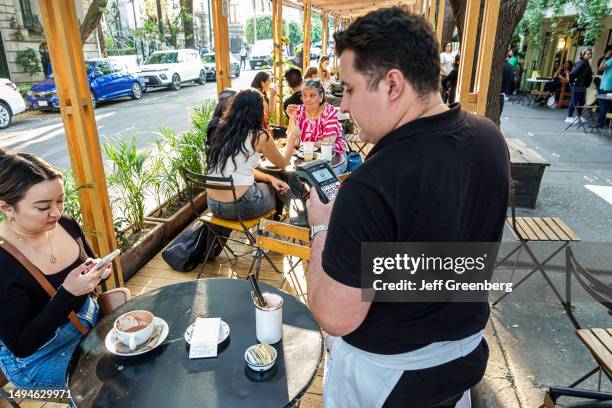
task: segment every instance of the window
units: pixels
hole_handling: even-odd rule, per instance
[[[155,53],[151,55],[145,63],[145,65],[156,64],[160,64],[177,63],[178,59],[178,52],[165,52],[163,53]]]
[[[103,76],[108,75],[114,72],[109,63],[107,62],[102,62],[100,63],[99,63],[95,70],[98,73]]]
[[[31,7],[30,0],[20,0],[19,3],[20,3],[21,11],[24,23],[27,27],[27,25],[32,19],[32,12]]]

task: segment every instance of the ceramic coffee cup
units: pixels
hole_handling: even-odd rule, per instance
[[[154,328],[153,322],[154,320],[154,315],[146,310],[134,310],[126,313],[117,318],[114,323],[114,328],[117,338],[131,350],[146,342],[150,338]]]
[[[282,297],[277,294],[269,293],[263,293],[267,307],[261,307],[255,303],[256,325],[256,336],[258,341],[270,344],[274,344],[281,340],[282,336],[282,311],[283,301]]]

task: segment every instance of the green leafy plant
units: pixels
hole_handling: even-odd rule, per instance
[[[147,159],[150,155],[150,148],[138,153],[135,137],[128,138],[121,136],[116,145],[108,141],[104,144],[104,151],[113,164],[113,172],[106,177],[110,186],[117,189],[119,196],[113,200],[113,206],[122,213],[121,224],[125,223],[135,233],[144,229],[145,206],[146,191],[151,187],[154,175],[147,166]]]
[[[81,185],[77,186],[75,182],[72,170],[68,169],[62,169],[61,171],[63,175],[63,183],[65,195],[64,196],[64,212],[70,216],[82,225],[83,221],[78,194],[79,190],[93,188],[92,184]]]
[[[601,30],[604,26],[603,22],[608,14],[608,0],[575,0],[574,4],[578,11],[576,21],[578,30],[584,30],[584,45],[593,46],[601,34]]]
[[[269,15],[265,16],[258,16],[256,24],[257,40],[269,39],[273,39],[273,24],[272,17]],[[247,20],[245,27],[245,33],[247,41],[250,45],[254,43],[254,39],[253,24],[254,18],[252,17]],[[282,25],[283,36],[284,34],[285,36],[288,31],[287,23],[283,20]]]
[[[15,62],[23,68],[24,72],[28,73],[31,77],[35,74],[42,71],[41,64],[36,51],[32,48],[27,48],[24,50],[18,51],[16,54],[16,58]]]

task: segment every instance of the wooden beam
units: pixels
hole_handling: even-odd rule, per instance
[[[423,0],[416,0],[415,4],[416,12],[417,15],[423,15]]]
[[[217,90],[218,94],[227,88],[231,88],[230,54],[229,54],[228,11],[228,0],[211,0],[215,50],[216,78]]]
[[[311,0],[305,0],[304,7],[303,37],[303,71],[304,75],[310,64],[310,52],[311,30],[311,10],[312,12]]]
[[[461,45],[461,53],[457,89],[457,99],[463,106],[471,89],[472,75],[474,64],[475,47],[478,27],[478,21],[480,10],[480,0],[467,0],[466,10],[464,24],[464,30]]]
[[[328,9],[323,11],[322,20],[322,42],[321,53],[322,55],[326,55],[328,54],[329,32],[329,13]]]
[[[350,8],[351,6],[358,5],[366,4],[372,7],[385,6],[389,3],[406,3],[405,1],[397,0],[380,0],[367,2],[366,0],[312,0],[312,6],[321,8],[330,9],[334,9],[343,8],[343,6]]]
[[[370,2],[365,2],[360,0],[352,4],[332,5],[326,6],[327,9],[337,12],[344,15],[343,13],[348,10],[353,10],[363,8],[373,9],[377,9],[385,7],[399,6],[405,4],[405,2],[398,0],[392,0],[381,2],[379,2],[374,5]]]
[[[83,218],[84,229],[96,253],[103,257],[117,248],[112,216],[96,123],[91,101],[91,92],[89,86],[80,37],[79,24],[77,20],[74,0],[40,0],[40,9],[46,39],[53,68],[54,79],[60,104],[60,110],[65,130],[69,154],[76,185],[85,185],[90,184],[94,187],[79,190],[78,194]],[[123,278],[120,262],[114,261],[114,273],[106,283],[107,287],[117,287],[123,285]]]
[[[484,116],[485,114],[491,73],[493,61],[493,54],[495,46],[497,28],[500,9],[500,0],[486,0],[481,35],[477,74],[477,85],[478,99],[476,112]]]
[[[438,12],[436,22],[436,32],[438,43],[440,44],[441,50],[442,52],[443,50],[444,44],[441,44],[444,26],[444,21],[446,1],[448,0],[439,0]]]
[[[283,0],[272,0],[273,39],[274,43],[274,67],[273,65],[274,80],[278,88],[278,92],[276,96],[277,100],[275,101],[271,101],[271,103],[277,103],[276,116],[278,126],[283,124],[283,70],[282,61],[283,55],[282,51],[283,45],[282,18],[282,14]]]

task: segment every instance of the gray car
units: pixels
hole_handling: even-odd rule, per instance
[[[216,57],[214,53],[209,53],[202,56],[202,60],[207,71],[207,81],[216,80]],[[230,71],[231,77],[240,77],[240,65],[238,61],[234,57],[230,55]]]

